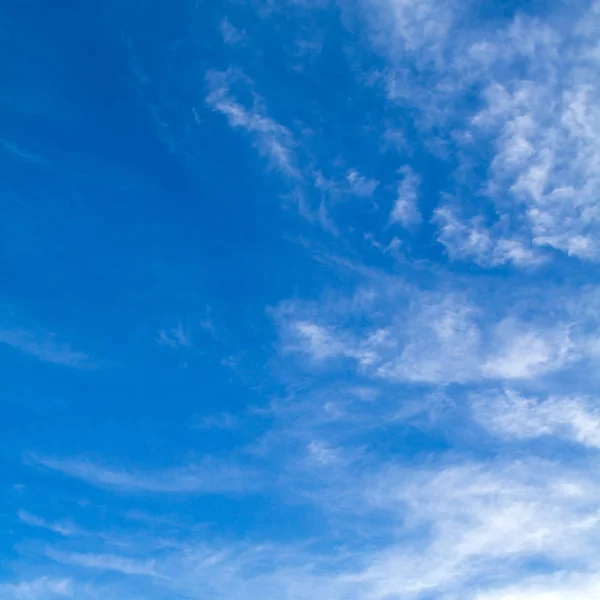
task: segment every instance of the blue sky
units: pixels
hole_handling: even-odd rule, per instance
[[[0,528],[0,600],[216,599],[347,600],[564,600],[600,598],[599,367],[600,155],[600,2],[401,0],[237,0],[225,1],[54,3],[24,0],[2,6],[1,131],[0,436],[2,440]]]

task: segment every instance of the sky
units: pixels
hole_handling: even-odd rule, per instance
[[[0,209],[0,600],[600,600],[600,42],[600,2],[545,0],[114,0],[68,3],[16,0],[0,7]]]

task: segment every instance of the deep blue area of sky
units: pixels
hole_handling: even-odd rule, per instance
[[[278,193],[276,178],[264,176],[264,162],[238,132],[224,130],[222,118],[205,105],[205,69],[226,69],[233,50],[223,45],[218,26],[223,14],[223,3],[204,2],[193,14],[186,3],[147,2],[57,3],[24,1],[7,3],[2,9],[5,56],[2,66],[2,136],[34,156],[22,157],[5,146],[0,166],[2,184],[2,298],[6,317],[25,326],[38,321],[58,330],[76,346],[80,339],[92,354],[107,356],[123,368],[68,374],[50,365],[36,364],[36,359],[2,346],[2,431],[8,471],[23,448],[48,448],[57,453],[89,450],[166,463],[198,434],[180,429],[180,417],[218,405],[223,410],[261,401],[219,365],[219,352],[210,353],[188,370],[176,368],[178,359],[151,345],[153,334],[175,315],[185,314],[190,326],[204,318],[207,305],[216,321],[226,322],[228,338],[260,360],[266,358],[263,334],[270,325],[263,308],[300,292],[305,297],[321,286],[329,274],[290,240],[308,227],[274,201]],[[352,46],[358,60],[375,61],[372,55],[362,57],[351,28],[344,29],[336,15],[332,16],[318,72],[296,73],[287,64],[283,42],[298,25],[292,13],[287,22],[280,20],[278,29],[265,31],[261,52],[248,57],[241,49],[235,59],[270,91],[269,109],[276,120],[300,119],[334,141],[321,154],[329,158],[343,151],[346,159],[372,175],[385,177],[392,156],[363,152],[370,134],[364,124],[348,125],[358,113],[385,115],[389,110],[375,94],[356,94],[356,80],[338,66]],[[446,176],[444,164],[424,154],[419,164],[430,176],[427,185],[439,187],[435,179]],[[242,4],[227,6],[231,17],[267,29],[253,11]],[[520,2],[495,6],[498,18],[511,18]],[[189,131],[189,115],[177,115],[194,107],[199,121],[196,131]],[[428,258],[441,253],[437,245],[424,248]],[[395,114],[410,128],[410,115]]]

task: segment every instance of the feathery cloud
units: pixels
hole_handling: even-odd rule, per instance
[[[543,319],[544,309],[540,306],[540,317],[534,320],[507,309],[511,317],[499,318],[495,308],[482,305],[463,293],[431,293],[399,286],[395,292],[393,283],[389,290],[373,288],[370,299],[363,298],[364,306],[357,306],[351,298],[342,298],[328,306],[283,303],[275,314],[280,329],[284,351],[306,355],[315,363],[343,359],[355,360],[362,373],[392,382],[441,383],[493,380],[529,380],[567,368],[586,358],[593,358],[595,350],[590,341],[589,327],[597,327],[594,320],[590,322],[563,306],[561,322],[549,314],[558,308],[550,304],[547,309],[548,319]],[[378,308],[373,319],[370,314],[374,306]]]
[[[252,89],[252,81],[240,72],[230,69],[224,72],[216,71],[209,71],[206,76],[208,91],[206,102],[214,110],[223,114],[231,127],[243,129],[252,135],[256,146],[260,154],[268,159],[271,167],[292,178],[299,178],[300,174],[296,165],[296,159],[294,151],[295,143],[292,133],[288,129],[271,118],[267,114],[262,100]],[[253,96],[253,103],[248,107],[243,105],[233,94],[231,88],[235,83],[250,89]]]
[[[155,569],[155,562],[152,560],[139,560],[115,555],[66,552],[58,551],[49,547],[46,553],[48,557],[57,562],[86,568],[107,571],[114,571],[126,575],[135,575],[159,577]]]
[[[67,522],[49,522],[40,517],[23,510],[19,510],[17,514],[18,518],[24,523],[33,527],[37,527],[47,529],[64,537],[72,537],[82,535],[84,532],[79,527]]]
[[[29,454],[25,459],[30,463],[85,482],[94,486],[132,493],[231,494],[241,493],[257,487],[256,473],[249,468],[238,467],[229,463],[221,463],[213,460],[205,459],[196,464],[168,469],[147,471],[141,470],[119,470],[84,460],[72,459],[59,459]]]

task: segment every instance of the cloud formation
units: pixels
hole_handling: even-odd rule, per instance
[[[306,356],[316,363],[336,359],[352,359],[362,372],[376,378],[399,382],[445,383],[490,380],[529,380],[564,369],[586,359],[593,359],[595,352],[589,327],[597,328],[597,320],[582,319],[568,307],[550,303],[545,307],[541,303],[535,319],[531,319],[515,297],[514,306],[503,308],[508,316],[502,317],[497,308],[493,307],[494,315],[487,315],[487,307],[464,293],[427,292],[405,287],[399,280],[393,284],[384,279],[383,283],[356,292],[355,296],[321,304],[283,303],[276,314],[282,337],[283,349]]]

